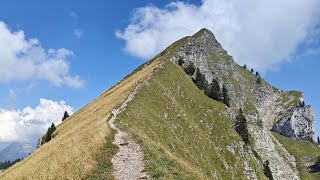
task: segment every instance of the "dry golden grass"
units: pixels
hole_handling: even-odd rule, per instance
[[[110,117],[112,108],[120,105],[126,98],[133,89],[138,81],[142,81],[155,71],[155,69],[159,66],[160,58],[158,58],[147,65],[145,65],[134,73],[127,77],[119,83],[108,90],[93,101],[70,117],[64,122],[58,126],[54,134],[55,138],[38,149],[24,160],[18,163],[11,168],[0,174],[0,179],[16,180],[23,179],[30,179],[34,180],[41,179],[83,179],[94,172],[98,165],[97,155],[105,148],[103,148],[106,143],[106,138],[113,134],[107,123],[108,117]]]

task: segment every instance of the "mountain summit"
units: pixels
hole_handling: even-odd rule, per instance
[[[121,81],[59,125],[52,135],[53,139],[43,145],[22,161],[0,174],[0,179],[136,179],[141,178],[162,179],[319,179],[319,174],[308,174],[308,168],[315,162],[320,151],[315,143],[314,130],[314,116],[311,106],[304,104],[303,93],[296,91],[282,91],[270,85],[261,78],[259,74],[235,63],[232,57],[222,47],[209,30],[202,29],[195,34],[181,39],[171,45],[154,58],[139,67]]]

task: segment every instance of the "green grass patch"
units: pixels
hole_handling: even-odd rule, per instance
[[[142,88],[133,100],[128,105],[125,112],[121,113],[118,117],[117,122],[118,127],[132,134],[134,138],[138,140],[144,149],[145,153],[146,168],[152,179],[214,179],[215,176],[221,179],[246,179],[243,167],[243,160],[240,155],[239,149],[237,147],[234,154],[227,150],[227,146],[239,143],[241,139],[232,126],[229,120],[223,115],[224,105],[209,98],[196,88],[191,80],[178,66],[169,62],[164,64],[164,68],[155,73],[146,86]]]
[[[296,140],[289,138],[286,137],[273,132],[273,134],[278,141],[287,149],[289,153],[293,155],[296,159],[297,163],[297,167],[302,180],[319,180],[320,178],[320,173],[310,173],[308,172],[308,168],[309,167],[305,166],[305,163],[313,162],[314,163],[315,162],[317,157],[320,156],[320,148],[308,141]]]
[[[106,142],[102,148],[100,150],[98,155],[97,153],[96,159],[98,163],[97,165],[91,173],[85,178],[83,179],[90,180],[102,180],[100,179],[109,180],[114,180],[113,171],[113,165],[111,161],[112,157],[117,153],[118,149],[118,148],[114,143],[113,145],[115,131],[113,129],[111,133],[107,138],[106,136]]]
[[[286,92],[282,92],[280,98],[278,99],[278,103],[283,104],[285,109],[295,108],[300,102],[300,98],[302,97],[302,93],[298,91],[288,91]]]

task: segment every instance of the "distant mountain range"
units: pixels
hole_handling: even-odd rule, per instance
[[[18,158],[23,158],[25,157],[35,149],[35,145],[34,145],[27,143],[14,142],[10,144],[7,147],[3,148],[0,152],[0,162],[9,160],[12,161]]]

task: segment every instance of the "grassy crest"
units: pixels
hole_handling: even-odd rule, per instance
[[[117,121],[119,127],[131,133],[141,144],[144,147],[147,169],[152,179],[211,179],[217,177],[220,179],[246,179],[243,167],[243,160],[240,154],[240,148],[236,147],[234,153],[228,150],[227,146],[239,145],[241,140],[233,128],[229,120],[223,115],[224,105],[209,98],[196,88],[189,77],[178,67],[170,62],[164,64],[164,68],[155,73],[148,83],[136,96],[128,105],[126,111],[119,115]]]

